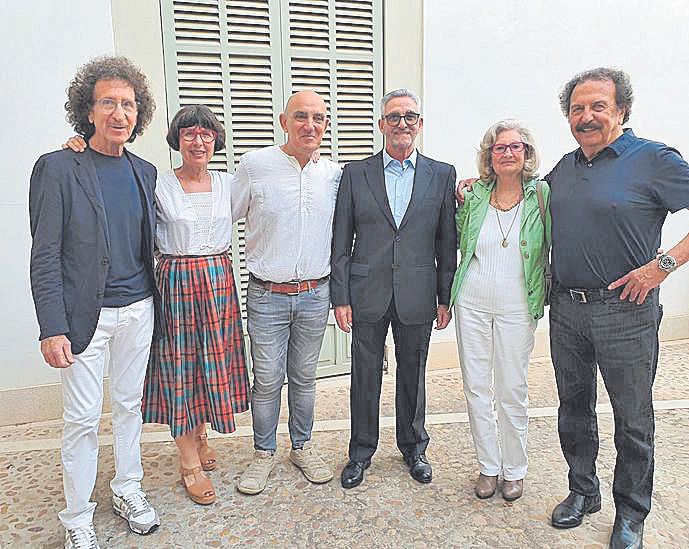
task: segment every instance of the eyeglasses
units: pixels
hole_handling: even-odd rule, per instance
[[[207,143],[211,143],[216,140],[217,136],[217,132],[209,129],[197,127],[181,128],[179,134],[181,139],[187,142],[193,142],[198,134],[201,138],[202,142]]]
[[[408,126],[413,126],[419,121],[421,114],[409,111],[403,115],[399,113],[391,113],[382,117],[389,125],[394,126],[398,126],[403,118]]]
[[[118,101],[108,98],[102,98],[95,101],[95,104],[99,106],[102,112],[109,114],[115,111],[118,105],[121,106],[124,112],[129,115],[137,114],[138,106],[135,101],[128,100]]]
[[[512,153],[516,153],[521,152],[526,148],[526,144],[523,142],[513,142],[509,144],[498,144],[494,145],[490,148],[493,154],[498,155],[503,155],[507,151],[508,147]]]

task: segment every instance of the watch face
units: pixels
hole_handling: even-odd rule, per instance
[[[677,266],[676,260],[672,256],[664,254],[659,257],[658,262],[659,268],[664,271],[669,272],[673,271]]]

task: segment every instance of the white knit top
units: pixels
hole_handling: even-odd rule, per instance
[[[462,307],[489,313],[510,313],[527,312],[527,306],[524,269],[520,249],[520,224],[523,205],[522,201],[517,212],[517,206],[506,212],[499,211],[490,204],[478,236],[475,253],[470,261],[464,281],[460,289],[457,302]],[[514,218],[514,223],[507,237],[507,247],[502,246],[503,235],[507,233]],[[502,233],[498,223],[499,216]]]
[[[231,195],[232,175],[222,172],[210,171],[212,192],[186,193],[173,170],[159,173],[156,189],[157,214],[156,243],[160,253],[174,255],[213,255],[230,250],[232,238],[232,214]]]

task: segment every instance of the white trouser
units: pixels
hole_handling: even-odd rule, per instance
[[[537,323],[526,313],[502,314],[485,313],[459,306],[455,307],[457,339],[463,379],[463,383],[471,429],[481,473],[488,476],[496,476],[502,472],[505,480],[519,480],[525,477],[527,469],[528,389],[528,360],[534,345],[534,333]],[[497,430],[493,409],[494,396],[497,410]]]
[[[63,480],[66,507],[58,516],[66,529],[76,528],[92,522],[96,503],[90,500],[96,481],[98,455],[98,428],[102,410],[104,370],[106,347],[110,353],[109,370],[115,464],[115,476],[110,484],[113,493],[121,497],[140,489],[140,482],[143,476],[140,451],[140,440],[142,424],[141,406],[142,392],[152,338],[154,313],[153,298],[149,297],[125,307],[101,309],[96,330],[88,347],[75,358],[74,364],[62,370],[63,412],[64,425],[62,445]]]

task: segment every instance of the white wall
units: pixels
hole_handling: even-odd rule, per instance
[[[3,24],[0,36],[0,69],[3,81],[0,91],[3,130],[0,134],[2,177],[0,183],[0,255],[2,262],[0,282],[0,390],[56,382],[59,378],[58,373],[45,365],[38,350],[38,327],[35,317],[28,276],[30,241],[28,217],[28,191],[29,177],[34,163],[41,154],[55,149],[73,132],[65,121],[66,88],[77,67],[96,55],[113,52],[113,36],[109,0],[73,0],[67,2],[48,0],[13,1],[0,2],[0,20]]]
[[[155,0],[24,0],[0,1],[0,17],[4,32],[0,37],[0,71],[4,77],[0,92],[5,128],[0,139],[5,177],[0,195],[0,215],[2,268],[0,278],[0,345],[0,424],[58,416],[60,407],[59,373],[45,365],[38,350],[38,328],[33,310],[28,275],[30,240],[28,225],[28,181],[32,166],[40,154],[57,148],[72,131],[64,120],[65,90],[77,67],[96,55],[116,51],[134,60],[148,76],[158,106],[152,125],[130,148],[162,169],[170,163],[169,149],[160,136],[166,133],[167,117],[159,2]],[[420,90],[422,86],[422,0],[385,0],[385,43],[392,56],[385,61],[385,80],[387,88],[405,85]],[[415,58],[409,67],[409,55]]]
[[[576,2],[544,0],[517,2],[510,0],[426,0],[424,6],[424,84],[425,104],[424,148],[428,155],[454,163],[461,178],[476,174],[475,153],[483,133],[493,122],[506,117],[520,118],[533,129],[542,155],[542,174],[547,173],[564,153],[574,150],[577,145],[559,108],[558,95],[563,84],[578,71],[601,66],[619,67],[631,75],[636,99],[629,124],[638,136],[669,143],[689,158],[687,95],[689,88],[689,44],[684,38],[689,27],[689,3],[682,0],[649,2],[642,0],[580,0]],[[689,267],[685,267],[663,283],[661,294],[666,317],[674,317],[689,326]],[[667,249],[689,232],[689,212],[684,211],[669,217],[664,229],[663,244]],[[539,329],[545,329],[547,323],[541,321]],[[442,336],[450,338],[454,335],[446,331]]]

